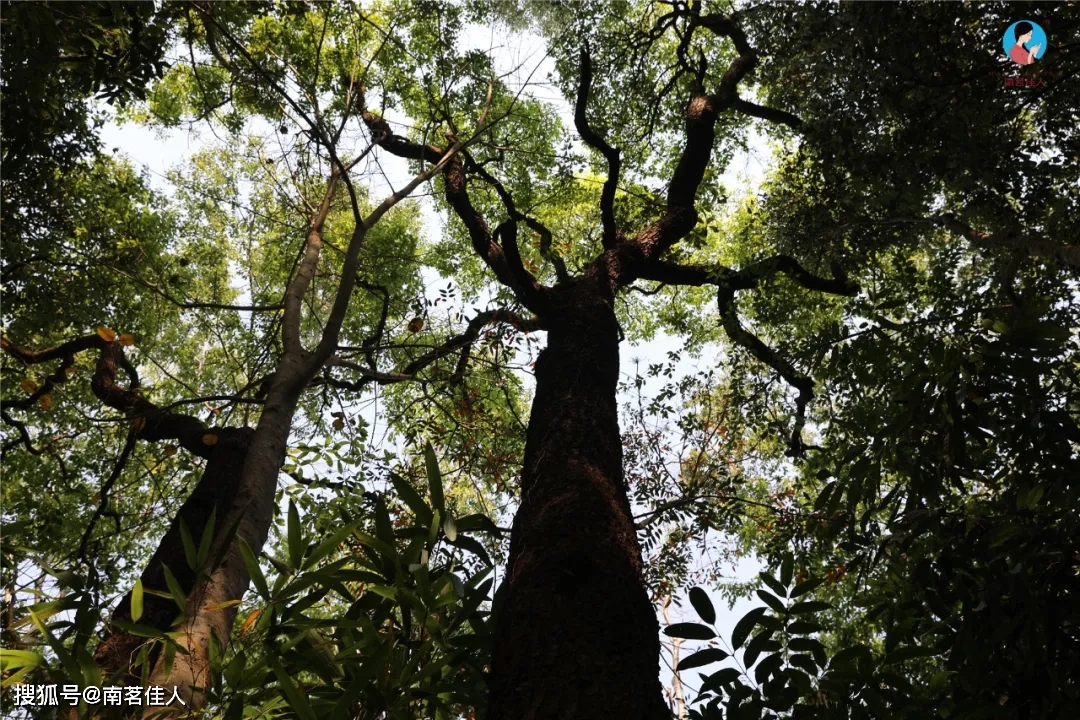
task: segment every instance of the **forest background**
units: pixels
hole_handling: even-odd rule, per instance
[[[1079,708],[1078,324],[1077,4],[378,3],[9,3],[3,4],[3,712],[47,717],[63,709],[13,706],[17,683],[175,685],[190,709],[216,716],[415,718],[1066,717]],[[1047,30],[1048,46],[1036,65],[1014,66],[1001,51],[1011,25],[1029,17]],[[161,132],[178,162],[153,174],[132,162],[146,133]],[[95,716],[111,709],[82,703],[73,712]]]

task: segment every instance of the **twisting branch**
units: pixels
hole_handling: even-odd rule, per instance
[[[741,270],[736,270],[720,265],[682,265],[661,261],[654,261],[645,265],[640,272],[639,278],[662,282],[667,284],[696,286],[715,285],[723,289],[737,290],[752,289],[778,273],[784,274],[806,289],[851,297],[858,292],[858,286],[850,282],[842,268],[837,263],[831,266],[833,278],[825,278],[808,271],[796,259],[786,255],[776,255],[753,263]]]
[[[109,502],[109,494],[113,486],[121,475],[136,444],[136,434],[134,430],[129,430],[122,450],[109,477],[102,485],[100,491],[100,498],[96,509],[85,529],[80,541],[77,556],[82,561],[88,565],[91,565],[86,556],[87,547],[97,523],[106,510]]]
[[[411,361],[398,371],[383,372],[351,362],[332,358],[327,366],[337,366],[353,370],[361,375],[361,380],[353,382],[326,377],[316,379],[314,384],[327,384],[345,389],[356,391],[371,383],[382,385],[418,380],[420,372],[438,360],[448,356],[459,350],[463,351],[456,365],[455,373],[449,378],[451,382],[458,382],[463,377],[471,347],[485,326],[500,323],[506,323],[523,332],[529,332],[545,328],[540,318],[524,318],[504,308],[480,312],[470,321],[464,331]]]
[[[718,302],[721,322],[729,337],[747,350],[756,358],[777,371],[786,382],[798,391],[795,423],[789,442],[789,456],[802,456],[806,448],[801,439],[807,406],[813,397],[813,381],[800,373],[788,362],[742,326],[737,315],[734,300],[736,291],[755,288],[763,281],[781,272],[804,288],[815,291],[847,296],[858,293],[858,287],[851,283],[841,267],[834,263],[831,268],[834,277],[825,278],[808,271],[791,256],[778,255],[752,263],[741,271],[721,266],[682,265],[657,261],[647,263],[639,277],[669,284],[698,286],[715,285],[718,289]]]
[[[567,282],[570,278],[564,259],[554,251],[552,246],[553,236],[551,230],[534,218],[519,211],[516,206],[512,196],[505,188],[501,182],[485,169],[482,165],[475,162],[469,155],[465,154],[467,164],[466,169],[474,172],[483,180],[493,187],[503,203],[510,218],[515,221],[523,222],[540,236],[540,255],[550,262],[554,268],[558,282]]]
[[[740,98],[738,94],[738,84],[756,67],[758,58],[743,31],[732,18],[716,14],[697,17],[696,23],[717,35],[729,38],[735,46],[738,56],[731,64],[722,79],[718,93],[726,106],[744,114],[773,122],[784,124],[797,129],[802,125],[802,121],[795,115],[782,110],[762,106]]]
[[[729,337],[735,342],[746,349],[757,359],[778,372],[785,381],[797,390],[795,422],[789,439],[787,455],[793,457],[802,457],[806,448],[802,441],[802,430],[805,424],[806,407],[812,399],[814,383],[810,378],[801,374],[786,360],[741,325],[736,310],[734,300],[735,290],[728,288],[721,288],[718,292],[718,305],[722,324]]]
[[[106,406],[122,412],[135,423],[135,435],[140,439],[152,442],[175,440],[183,447],[197,456],[208,458],[213,448],[202,440],[208,429],[199,419],[192,416],[165,411],[143,397],[138,389],[138,375],[125,355],[119,342],[106,340],[95,334],[78,338],[50,349],[31,351],[18,347],[5,338],[0,339],[0,348],[9,356],[27,365],[35,365],[61,359],[60,370],[53,374],[43,387],[48,387],[68,380],[66,369],[74,364],[74,355],[94,348],[100,352],[90,387],[97,398]],[[23,434],[19,427],[7,411],[8,407],[25,407],[24,401],[4,401],[3,420]],[[130,380],[126,387],[117,384],[117,376],[122,369]]]
[[[362,341],[360,348],[371,368],[377,369],[376,355],[374,349],[380,343],[385,332],[389,312],[390,298],[389,291],[383,286],[357,279],[355,284],[371,293],[381,295],[382,301],[379,320],[373,333]]]
[[[602,189],[600,204],[602,218],[603,234],[602,244],[605,249],[615,248],[619,238],[614,213],[614,202],[621,165],[620,151],[609,145],[605,139],[589,125],[587,117],[587,108],[593,77],[591,57],[587,49],[583,48],[580,53],[580,78],[576,100],[574,120],[577,131],[585,142],[604,156],[608,166],[608,174]]]
[[[544,306],[543,289],[534,276],[519,263],[514,263],[502,246],[498,244],[484,219],[472,204],[466,188],[466,175],[464,162],[456,152],[465,146],[459,141],[447,151],[433,145],[410,142],[394,134],[385,120],[367,111],[361,116],[371,131],[374,142],[393,155],[404,158],[436,163],[428,174],[442,171],[445,183],[445,198],[468,231],[474,250],[494,273],[497,279],[513,291],[522,304],[534,312],[540,312]]]

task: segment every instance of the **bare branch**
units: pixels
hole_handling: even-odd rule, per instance
[[[466,153],[467,169],[475,172],[482,179],[494,188],[503,203],[509,216],[513,220],[524,223],[540,236],[540,254],[553,265],[558,282],[568,281],[570,277],[564,260],[552,248],[553,234],[547,227],[534,218],[521,212],[517,209],[512,196],[505,188],[501,182],[490,173],[480,164],[474,162],[470,156]]]
[[[787,125],[795,130],[801,128],[802,122],[799,117],[786,111],[757,104],[737,97],[734,101],[733,108],[737,111],[750,116],[776,123]]]
[[[605,139],[589,125],[587,117],[587,108],[593,77],[591,57],[587,49],[583,48],[580,54],[580,78],[576,100],[574,120],[579,134],[586,143],[604,156],[608,165],[608,174],[602,190],[600,205],[603,229],[603,248],[608,249],[614,248],[618,241],[618,231],[616,225],[614,211],[614,202],[621,165],[620,151],[608,144]]]
[[[446,152],[436,146],[410,142],[393,134],[386,120],[365,112],[362,116],[372,133],[373,140],[384,149],[399,157],[437,163],[425,173],[427,177],[441,171],[444,175],[446,200],[468,231],[474,250],[494,273],[499,282],[512,289],[520,301],[531,310],[538,313],[544,304],[541,286],[529,272],[513,263],[495,239],[484,219],[473,206],[467,191],[465,165],[456,152],[468,145],[459,141]],[[480,128],[469,142],[473,141],[485,128]]]
[[[479,336],[482,329],[491,324],[506,323],[523,332],[527,332],[544,329],[540,318],[524,318],[504,308],[480,312],[469,322],[464,332],[450,338],[440,345],[414,359],[398,371],[383,372],[348,361],[333,359],[327,364],[353,370],[363,377],[358,383],[328,378],[323,382],[350,390],[360,390],[365,385],[373,382],[382,385],[418,380],[420,372],[438,360],[462,349],[462,354],[456,365],[455,373],[449,378],[454,383],[463,377],[469,349]]]
[[[813,398],[813,380],[801,374],[787,361],[753,334],[745,329],[739,321],[734,302],[735,291],[731,289],[720,289],[718,293],[718,303],[722,324],[729,337],[735,342],[750,352],[755,358],[764,363],[780,374],[787,383],[797,390],[795,419],[788,445],[789,449],[786,454],[792,457],[802,457],[806,448],[802,440],[802,430],[805,424],[806,407]]]

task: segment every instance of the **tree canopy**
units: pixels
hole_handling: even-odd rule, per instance
[[[1080,713],[1080,162],[1080,15],[1074,2],[1020,3],[443,2],[3,3],[1,499],[3,708],[31,717],[201,713],[211,717],[352,718],[1060,718]],[[30,699],[26,686],[164,686],[185,705],[112,707],[81,695],[70,708]],[[102,145],[103,127],[145,127],[193,149],[162,177],[139,166],[131,147]],[[1037,23],[1048,39],[1039,60],[1021,67],[1002,50],[1018,20]],[[716,606],[749,598],[756,607],[729,627]],[[738,173],[753,155],[762,171]]]

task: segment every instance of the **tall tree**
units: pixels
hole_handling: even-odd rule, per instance
[[[60,194],[94,201],[69,224],[81,271],[93,277],[93,314],[64,316],[73,292],[55,281],[69,265],[48,232],[18,262],[6,291],[20,300],[5,326],[5,372],[24,392],[3,401],[8,451],[31,480],[44,451],[59,464],[87,454],[63,481],[93,510],[87,532],[52,539],[53,555],[110,556],[103,525],[155,507],[128,496],[162,467],[203,473],[190,492],[171,487],[170,526],[144,531],[141,581],[128,593],[116,570],[97,586],[123,595],[96,649],[100,668],[121,675],[147,636],[160,648],[140,663],[153,683],[179,686],[191,705],[235,716],[254,700],[264,713],[375,717],[485,713],[488,718],[668,718],[658,675],[659,629],[653,604],[686,583],[690,541],[721,531],[776,566],[758,595],[766,604],[737,625],[730,644],[745,664],[710,673],[687,717],[979,712],[1050,718],[1075,701],[1075,565],[1068,558],[1076,475],[1075,162],[1075,23],[1066,4],[1044,4],[1039,18],[1055,40],[1040,66],[1011,71],[997,52],[1015,9],[1008,6],[716,5],[677,3],[444,5],[439,3],[229,5],[194,2],[172,7],[181,52],[132,115],[160,125],[206,127],[223,136],[172,177],[178,192],[166,205],[120,165],[107,162]],[[685,343],[671,358],[719,347],[720,369],[670,384],[620,432],[620,345],[663,330]],[[373,416],[418,449],[425,434],[442,442],[447,467],[426,447],[422,470],[401,463],[375,494],[342,477],[372,459],[356,408],[371,397],[381,404]],[[483,562],[489,549],[458,532],[497,529],[460,509],[510,499],[514,515],[504,576],[487,615],[482,571],[457,576],[460,549]],[[529,73],[479,45],[479,28],[512,26],[547,44],[563,105],[529,94]],[[722,187],[721,172],[755,134],[776,144],[778,161],[757,193]],[[414,205],[389,210],[423,185],[451,220],[433,241],[418,241]],[[103,403],[120,457],[96,458],[82,428]],[[294,479],[280,553],[270,547],[283,467]],[[43,416],[80,362],[93,378],[57,415]],[[83,611],[54,647],[86,649],[96,621]],[[135,337],[98,317],[140,303]],[[682,452],[646,426],[647,413],[670,416]],[[665,631],[684,640],[713,638],[712,629],[674,622]],[[407,165],[382,204],[378,167]],[[681,660],[682,670],[729,658],[712,647]],[[689,596],[707,624],[716,619],[707,597]],[[17,515],[33,526],[44,513],[20,502]],[[984,612],[1007,632],[980,635]],[[423,296],[436,271],[452,286]],[[140,241],[106,243],[115,225]],[[531,332],[547,338],[530,368]],[[82,610],[101,610],[105,601],[83,593]],[[534,382],[526,428],[521,390]],[[1048,622],[1024,614],[1024,603],[1044,608]],[[462,482],[443,490],[450,464]],[[426,477],[430,502],[413,484]],[[187,413],[205,403],[207,421]]]

